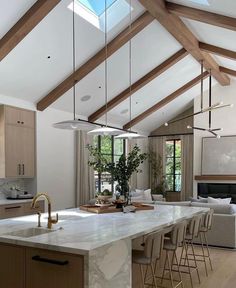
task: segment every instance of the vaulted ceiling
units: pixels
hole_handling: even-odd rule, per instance
[[[165,10],[161,11],[157,5],[163,5],[163,0],[132,0],[132,12],[133,30],[126,29],[129,25],[129,15],[108,32],[108,39],[111,43],[109,48],[108,71],[108,96],[110,103],[108,115],[108,122],[114,125],[128,127],[130,119],[129,112],[129,55],[128,39],[132,39],[132,81],[134,91],[131,98],[132,108],[133,129],[148,133],[174,117],[192,105],[192,101],[200,92],[199,79],[189,82],[200,75],[199,55],[205,59],[205,66],[213,65],[214,84],[227,85],[234,79],[236,67],[236,20],[232,18],[228,27],[226,18],[223,22],[226,28],[219,27],[212,22],[208,24],[209,15],[202,15],[202,22],[195,20],[194,11],[186,11],[179,6],[168,4],[171,14]],[[21,99],[38,104],[38,108],[42,110],[49,106],[60,110],[72,112],[72,92],[70,88],[75,78],[68,78],[72,73],[72,12],[68,7],[73,0],[52,1],[50,6],[44,5],[50,1],[20,0],[1,0],[0,5],[0,60],[0,94]],[[100,109],[105,105],[104,88],[104,49],[104,33],[89,23],[77,14],[75,19],[76,43],[76,67],[78,71],[76,77],[76,112],[83,117],[100,122],[104,121],[104,109]],[[209,6],[197,4],[197,0],[192,1],[188,0],[172,1],[167,3],[175,3],[230,17],[236,18],[236,0],[208,0]],[[185,30],[179,22],[180,18],[191,35],[195,35],[196,40],[181,34]],[[90,100],[86,102],[80,101],[82,97],[87,95],[91,96]],[[20,18],[25,23],[20,22],[7,34]],[[194,40],[211,45],[200,44],[200,49]],[[230,69],[218,68],[217,64]],[[174,26],[170,27],[170,23],[178,23]],[[30,14],[24,14],[31,8]],[[217,49],[217,46],[228,50]],[[44,98],[49,95],[55,98]],[[167,16],[171,19],[166,23]],[[6,47],[10,48],[6,54]],[[224,72],[232,74],[227,76]],[[178,29],[182,29],[180,34]]]

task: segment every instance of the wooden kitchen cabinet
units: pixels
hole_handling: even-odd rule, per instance
[[[0,244],[0,287],[9,288],[45,288],[49,287],[54,288],[84,288],[84,263],[83,256],[64,253],[40,249],[17,246],[5,244]]]
[[[83,288],[83,257],[78,255],[72,255],[70,254],[51,251],[31,248],[26,248],[26,288],[43,288],[47,287],[64,288]]]
[[[0,260],[1,258],[0,265],[0,287],[9,288],[24,288],[25,286],[25,281],[24,277],[25,271],[25,252],[23,247],[13,246],[5,244],[0,244]]]
[[[35,174],[35,112],[23,109],[7,106],[2,104],[0,107],[0,178],[33,178]]]
[[[31,208],[31,202],[25,202],[10,204],[0,205],[0,219],[4,219],[8,218],[17,217],[28,215],[35,214],[38,212],[44,213],[43,212],[45,211],[44,206],[44,200],[40,200],[36,203],[36,207],[35,208]],[[1,254],[0,256],[1,258]]]

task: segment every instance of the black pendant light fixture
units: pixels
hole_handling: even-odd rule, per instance
[[[97,127],[97,125],[86,120],[76,118],[76,79],[74,79],[73,88],[73,115],[73,119],[60,122],[53,124],[54,128],[70,130],[83,130],[88,131],[96,127]],[[73,0],[73,10],[72,29],[72,48],[73,52],[72,56],[73,60],[73,76],[75,73],[76,65],[75,60],[76,62],[75,55],[75,0]]]
[[[214,104],[210,104],[211,102],[210,100],[209,105],[207,108],[203,108],[203,96],[204,92],[203,87],[203,82],[205,77],[203,69],[203,61],[201,61],[201,94],[200,98],[201,104],[200,111],[198,111],[194,113],[179,118],[165,123],[164,125],[166,126],[170,126],[169,125],[188,118],[193,117],[197,115],[202,114],[206,112],[210,112],[217,109],[229,107],[232,108],[233,106],[233,104],[223,104],[223,102],[218,102]],[[212,83],[211,76],[210,74],[209,79],[210,84],[209,89],[209,94],[211,94],[212,87]],[[187,127],[190,129],[193,127],[189,126]]]

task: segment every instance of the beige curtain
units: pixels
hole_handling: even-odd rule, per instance
[[[181,201],[190,199],[188,198],[192,196],[193,196],[193,135],[183,135],[181,136],[182,148],[182,180],[181,197]]]
[[[92,168],[88,165],[89,156],[89,152],[87,148],[85,147],[89,144],[92,144],[93,138],[93,136],[89,136],[85,131],[78,131],[76,137],[76,175],[76,206],[82,205],[87,203],[90,199],[94,198],[95,192],[95,187],[94,172]]]
[[[162,162],[163,170],[162,172],[164,176],[165,174],[165,145],[166,137],[164,136],[160,136],[162,137],[155,137],[149,138],[149,147],[150,151],[151,151],[162,157]],[[152,177],[152,173],[151,168],[150,166],[150,171],[149,178],[150,188],[152,183],[153,180]]]

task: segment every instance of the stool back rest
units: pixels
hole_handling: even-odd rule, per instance
[[[203,223],[203,227],[208,229],[209,230],[211,229],[213,216],[214,210],[212,209],[210,209],[205,215]]]
[[[155,232],[148,235],[145,241],[144,252],[145,257],[155,260],[156,259],[160,259],[163,248],[164,240],[164,233],[162,232]]]
[[[187,221],[185,220],[181,222],[174,225],[173,230],[171,232],[171,237],[170,239],[172,244],[177,246],[181,246],[182,245],[185,238],[187,225]]]
[[[194,237],[198,237],[201,225],[202,219],[202,214],[198,214],[200,215],[196,215],[192,217],[188,226],[188,233]]]

